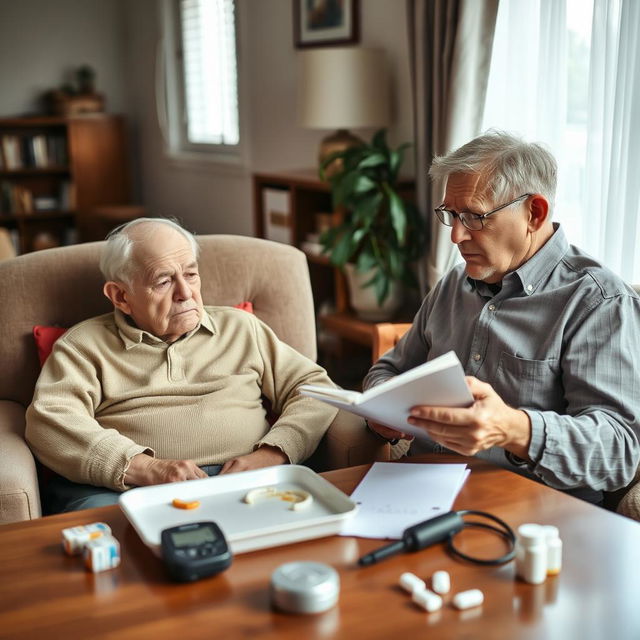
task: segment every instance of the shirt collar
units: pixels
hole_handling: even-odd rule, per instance
[[[118,309],[114,309],[114,314],[116,326],[119,334],[125,346],[125,349],[128,350],[142,343],[162,345],[167,344],[162,339],[147,331],[139,329],[133,322],[131,318]],[[196,327],[182,338],[186,339],[203,329],[215,336],[216,331],[211,318],[205,308],[200,321]]]
[[[559,223],[553,223],[554,233],[544,245],[528,260],[516,270],[506,275],[503,279],[503,288],[507,283],[519,280],[523,291],[527,295],[534,293],[543,280],[557,265],[566,253],[569,247],[565,234]],[[480,294],[490,297],[494,295],[490,290],[487,284],[482,281],[475,280],[467,276],[466,280],[470,284],[471,288]]]
[[[532,295],[548,275],[558,264],[566,253],[569,247],[565,234],[559,223],[553,223],[554,233],[540,249],[528,260],[515,271],[513,276],[519,278],[522,288],[526,295]]]

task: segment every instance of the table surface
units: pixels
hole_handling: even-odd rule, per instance
[[[564,545],[562,574],[534,587],[514,578],[514,562],[498,567],[479,567],[448,556],[441,543],[416,553],[402,554],[366,568],[357,567],[357,558],[380,545],[378,540],[335,536],[237,555],[230,569],[218,576],[185,585],[168,582],[161,563],[145,546],[118,507],[107,507],[0,526],[0,638],[213,638],[392,638],[506,638],[637,640],[640,636],[640,524],[580,501],[479,460],[442,456],[422,456],[410,462],[467,462],[473,471],[454,504],[455,509],[483,509],[506,520],[514,528],[525,522],[558,525]],[[290,615],[271,609],[268,589],[271,574],[281,563],[300,560],[324,562],[337,568],[341,578],[339,605],[320,615]],[[68,557],[61,550],[60,533],[63,528],[96,521],[107,522],[122,545],[122,566],[96,575],[86,571],[79,557]],[[427,580],[438,568],[449,571],[453,587],[440,611],[429,614],[416,607],[398,585],[399,575],[408,570]],[[503,553],[505,544],[491,534],[471,529],[460,534],[460,549],[471,553],[495,555]],[[322,474],[347,494],[352,491],[369,467],[365,465]],[[481,607],[459,612],[449,604],[453,593],[472,588],[482,588],[486,600]]]

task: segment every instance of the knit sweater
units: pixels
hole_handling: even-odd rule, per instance
[[[303,460],[313,452],[337,412],[327,404],[300,395],[296,389],[303,383],[333,385],[323,369],[278,339],[269,327],[248,312],[226,307],[206,307],[201,322],[194,330],[172,344],[136,327],[118,310],[83,322],[69,329],[56,343],[38,379],[32,403],[27,412],[26,441],[43,464],[70,480],[122,491],[128,488],[123,479],[132,456],[143,453],[165,459],[191,459],[199,465],[218,464],[252,451],[262,444],[279,447],[293,464]],[[268,398],[279,417],[272,427],[268,424],[261,396]]]

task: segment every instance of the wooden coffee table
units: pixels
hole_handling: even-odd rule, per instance
[[[379,546],[381,541],[335,536],[237,555],[230,569],[215,577],[186,585],[168,582],[161,563],[142,542],[118,507],[107,507],[0,526],[0,638],[36,638],[43,640],[87,638],[162,639],[259,637],[264,638],[441,638],[627,640],[640,638],[640,524],[477,460],[445,456],[423,456],[411,462],[467,462],[473,469],[455,504],[456,509],[483,509],[503,518],[515,528],[524,521],[558,525],[564,544],[563,573],[536,587],[515,580],[513,562],[499,567],[479,567],[449,557],[441,544],[416,553],[400,555],[368,568],[357,567],[357,557]],[[325,562],[340,572],[341,593],[338,605],[328,612],[314,615],[291,615],[272,610],[269,599],[270,574],[282,563],[299,560]],[[122,564],[118,569],[96,574],[86,572],[80,559],[65,556],[59,543],[62,528],[96,521],[107,521],[122,546]],[[429,614],[417,608],[397,584],[400,574],[409,570],[425,579],[440,568],[451,574],[452,590],[442,610]],[[490,556],[505,551],[501,540],[478,530],[461,533],[461,549]],[[471,588],[482,588],[486,600],[481,608],[457,611],[448,602],[453,593]],[[369,467],[361,466],[322,474],[332,483],[350,494]]]

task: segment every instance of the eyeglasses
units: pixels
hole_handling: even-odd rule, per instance
[[[454,211],[441,207],[435,208],[434,211],[442,224],[452,227],[456,218],[459,219],[463,226],[470,230],[481,230],[484,225],[484,219],[491,215],[532,195],[531,193],[526,193],[511,201],[498,207],[491,211],[484,214],[477,214],[469,212],[462,212],[458,213]]]

